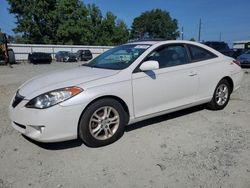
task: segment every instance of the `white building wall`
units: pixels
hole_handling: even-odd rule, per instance
[[[33,44],[9,44],[9,48],[12,48],[15,54],[16,61],[17,60],[27,60],[28,56],[29,53],[36,52],[43,52],[50,53],[52,54],[52,58],[54,58],[56,53],[59,51],[69,51],[74,53],[81,49],[89,49],[92,53],[94,57],[106,51],[107,50],[112,48],[112,46],[92,46],[72,45],[51,45]]]

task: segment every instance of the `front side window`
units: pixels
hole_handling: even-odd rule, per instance
[[[199,61],[211,59],[217,57],[216,55],[207,50],[197,46],[191,45],[189,45],[190,54],[191,54],[192,61]]]
[[[124,45],[113,48],[105,52],[93,60],[89,63],[88,64],[84,64],[84,66],[88,66],[98,68],[108,69],[121,70],[126,68],[130,65],[145,51],[150,47],[150,45],[128,44],[126,45]]]
[[[186,64],[188,63],[188,58],[186,50],[184,46],[180,45],[172,45],[170,46],[166,46],[158,49],[153,52],[147,57],[146,61],[149,60],[153,60],[158,61],[160,69],[161,68],[162,68],[174,66]]]

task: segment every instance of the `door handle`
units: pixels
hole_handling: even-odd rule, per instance
[[[192,77],[197,75],[197,73],[191,73],[188,75]]]

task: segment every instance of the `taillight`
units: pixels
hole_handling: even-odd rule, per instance
[[[241,65],[240,61],[234,60],[233,59],[233,63],[234,63],[241,67]]]

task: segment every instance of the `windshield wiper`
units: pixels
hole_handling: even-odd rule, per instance
[[[108,67],[102,66],[92,65],[86,64],[82,64],[82,66],[85,66],[93,68],[105,69],[114,70],[119,70],[123,69],[123,68],[116,65],[118,67]]]
[[[86,64],[82,64],[82,66],[85,66],[93,68],[104,68],[102,67],[98,67],[100,66]]]

